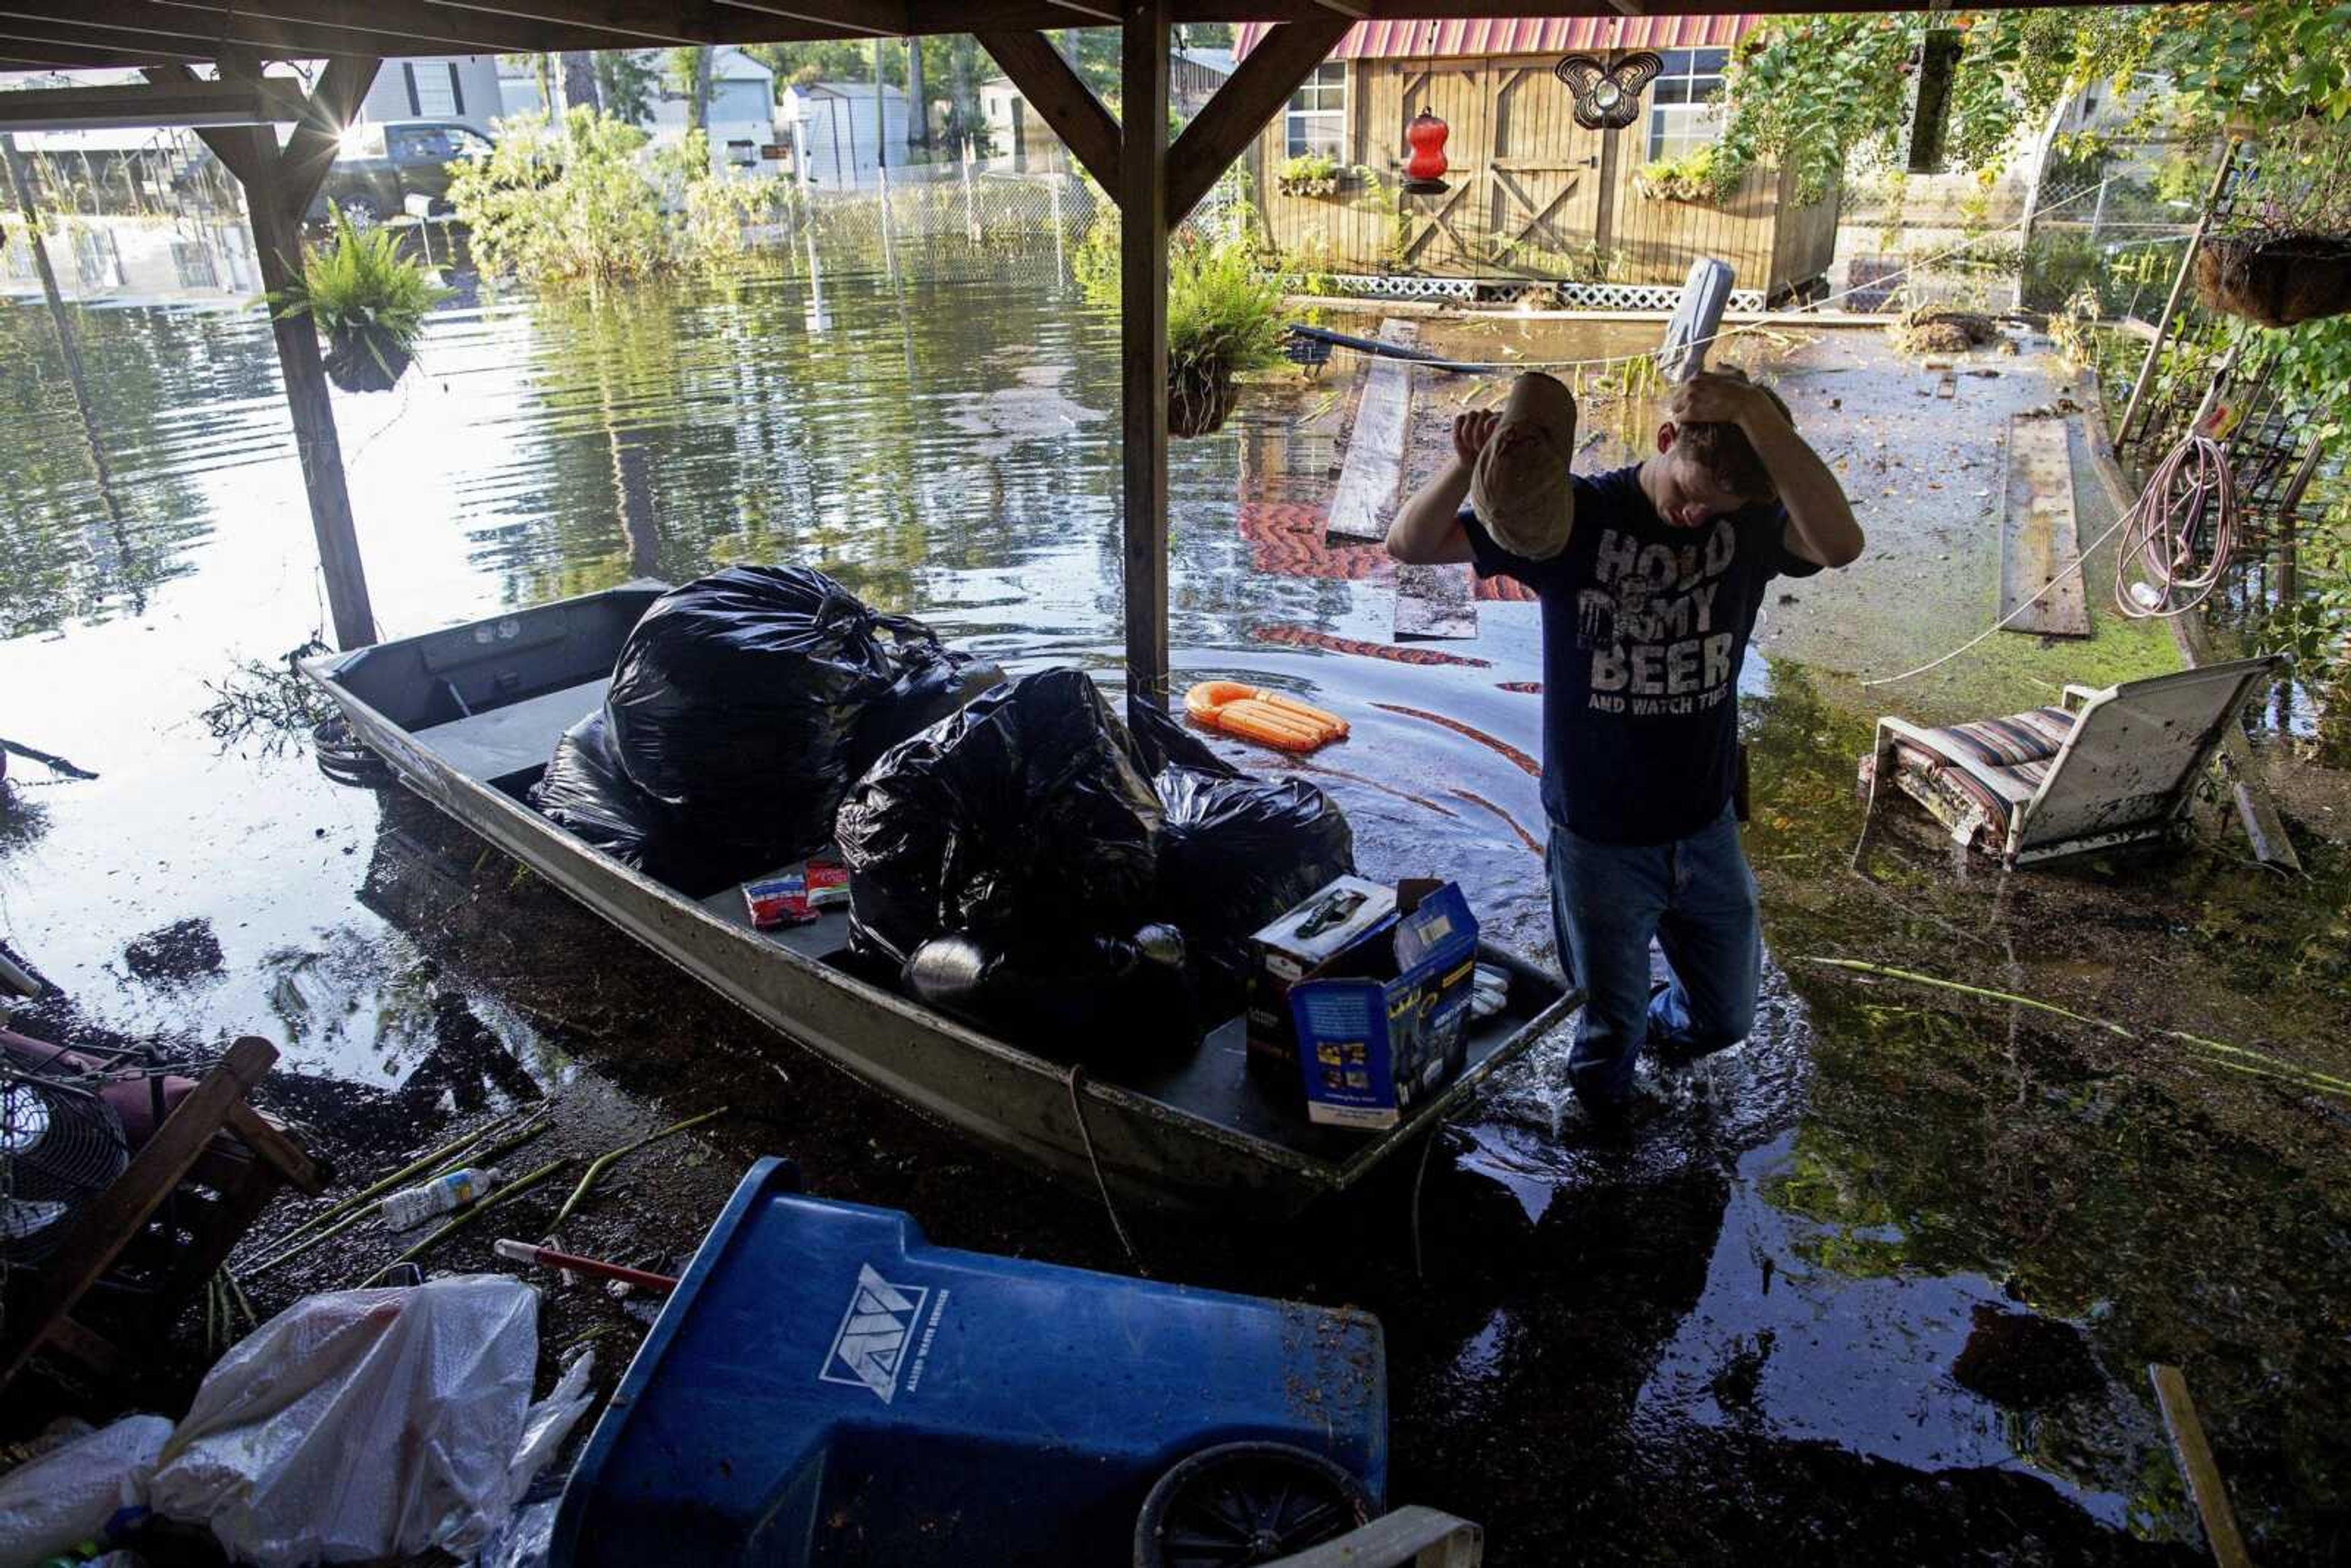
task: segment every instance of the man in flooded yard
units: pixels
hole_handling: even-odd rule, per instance
[[[1454,460],[1406,501],[1387,535],[1388,552],[1402,563],[1471,562],[1480,576],[1510,575],[1535,591],[1542,606],[1543,800],[1549,822],[1547,867],[1562,968],[1587,994],[1568,1064],[1573,1092],[1595,1120],[1617,1123],[1636,1103],[1635,1065],[1644,1042],[1667,1061],[1689,1061],[1743,1040],[1754,1018],[1761,963],[1756,882],[1744,858],[1732,801],[1740,766],[1735,693],[1750,632],[1771,578],[1846,566],[1862,553],[1864,538],[1835,476],[1795,431],[1782,400],[1734,370],[1696,376],[1675,390],[1647,460],[1598,476],[1571,475],[1576,407],[1568,388],[1547,375],[1520,376],[1502,410],[1463,413],[1453,423]],[[1652,980],[1652,940],[1666,958],[1667,977]]]

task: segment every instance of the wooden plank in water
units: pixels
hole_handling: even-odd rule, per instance
[[[2039,635],[2087,638],[2092,632],[2081,570],[2070,446],[2065,420],[2018,415],[2011,419],[2006,457],[2005,505],[2001,535],[2001,613],[2006,631]]]
[[[1400,566],[1397,570],[1394,627],[1395,640],[1473,639],[1479,634],[1472,569],[1466,563],[1429,566]]]
[[[2148,1367],[2150,1379],[2179,1467],[2204,1527],[2215,1562],[2222,1568],[2251,1568],[2252,1561],[2233,1515],[2222,1478],[2181,1372],[2176,1367],[2155,1363]]]
[[[1408,361],[1380,357],[1370,361],[1338,484],[1329,511],[1326,533],[1332,538],[1374,541],[1384,539],[1398,497],[1411,402],[1412,369]],[[1416,345],[1419,325],[1411,319],[1384,319],[1379,334],[1381,341],[1403,348]]]

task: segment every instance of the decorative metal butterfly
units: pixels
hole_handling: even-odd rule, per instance
[[[1604,67],[1592,56],[1580,54],[1565,57],[1554,67],[1554,73],[1574,96],[1573,118],[1581,127],[1595,130],[1617,129],[1631,125],[1640,113],[1639,98],[1648,84],[1663,72],[1664,61],[1656,52],[1641,51],[1627,55],[1612,67]]]

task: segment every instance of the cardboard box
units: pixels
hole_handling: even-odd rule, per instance
[[[1334,880],[1251,937],[1247,1009],[1247,1045],[1250,1065],[1268,1069],[1286,1084],[1296,1081],[1297,1049],[1289,994],[1294,985],[1394,915],[1396,905],[1395,889],[1361,877],[1344,876]],[[1324,911],[1335,914],[1351,899],[1360,899],[1341,919],[1330,921]],[[1311,934],[1303,930],[1320,917],[1328,922]]]
[[[1459,888],[1449,883],[1406,882],[1396,889],[1397,913],[1291,987],[1289,996],[1308,1114],[1317,1124],[1369,1129],[1395,1126],[1410,1108],[1459,1071],[1465,1061],[1478,946],[1478,925]]]

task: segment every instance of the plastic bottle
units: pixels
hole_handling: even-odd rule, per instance
[[[498,1179],[496,1169],[466,1167],[444,1175],[419,1186],[391,1194],[381,1200],[377,1213],[392,1229],[405,1229],[434,1217],[464,1207],[488,1194]]]

